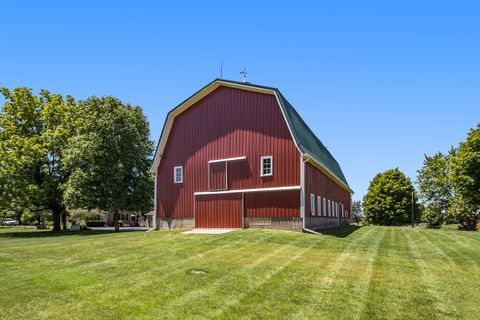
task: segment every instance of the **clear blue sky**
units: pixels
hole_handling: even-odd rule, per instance
[[[249,1],[193,2],[167,1],[162,6],[153,2],[81,1],[77,3],[42,1],[8,1],[1,4],[0,29],[2,33],[0,48],[0,87],[28,86],[36,91],[42,88],[83,99],[91,95],[114,95],[126,102],[142,106],[151,123],[152,140],[158,139],[167,111],[214,78],[219,76],[220,60],[224,60],[224,79],[241,80],[240,71],[247,66],[250,83],[279,87],[340,163],[357,199],[362,198],[373,176],[383,170],[398,167],[414,180],[424,155],[446,150],[465,138],[468,130],[480,121],[480,2],[476,1],[284,1]]]

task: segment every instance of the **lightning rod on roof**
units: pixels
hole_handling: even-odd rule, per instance
[[[243,75],[243,81],[244,83],[247,82],[246,80],[248,73],[247,74],[247,70],[245,67],[244,70],[239,73]]]
[[[223,76],[223,58],[221,60],[220,73],[220,77],[222,80]]]

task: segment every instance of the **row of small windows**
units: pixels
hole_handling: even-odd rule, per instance
[[[264,177],[273,175],[273,156],[264,156],[260,157],[260,176]],[[174,169],[174,183],[183,183],[183,167],[181,166],[175,166]]]
[[[344,205],[341,203],[336,202],[321,196],[317,196],[315,200],[315,194],[310,194],[310,212],[311,216],[338,217],[348,218],[348,210],[345,210]]]

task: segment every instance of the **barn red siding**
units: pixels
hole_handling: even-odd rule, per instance
[[[242,209],[242,193],[236,193],[234,194],[201,195],[197,197],[195,206],[195,227],[200,228],[242,228],[243,224]]]
[[[322,172],[314,167],[310,163],[305,163],[305,216],[308,222],[308,217],[312,216],[310,210],[310,194],[315,194],[315,202],[318,196],[325,197],[331,200],[344,205],[345,211],[347,210],[350,217],[350,205],[351,197],[350,193],[336,183]],[[317,211],[317,203],[315,203],[315,210]],[[317,216],[317,212],[316,212],[315,216]]]
[[[211,163],[209,164],[210,168],[209,167],[210,172],[209,183],[210,183],[209,190],[227,190],[226,180],[227,178],[227,163],[225,162],[220,162],[216,163]]]
[[[245,217],[249,218],[264,217],[300,217],[300,190],[292,190],[290,191],[281,191],[254,193],[245,193]]]
[[[157,187],[157,209],[159,217],[180,218],[194,216],[194,192],[208,191],[208,161],[233,157],[246,156],[246,160],[228,163],[228,189],[246,189],[300,185],[300,157],[276,100],[275,96],[226,87],[220,87],[175,118],[158,170]],[[260,177],[260,157],[264,155],[273,155],[273,177]],[[173,184],[173,166],[184,166],[184,182],[180,184]],[[294,211],[290,210],[284,214],[292,215]]]

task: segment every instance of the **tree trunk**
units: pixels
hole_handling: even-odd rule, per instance
[[[61,214],[62,220],[62,224],[63,230],[67,230],[67,212],[64,208]]]
[[[118,232],[119,230],[119,217],[118,208],[114,213],[114,220],[115,232]]]
[[[58,210],[52,210],[53,226],[53,231],[61,231],[61,215],[62,211],[57,209]]]

